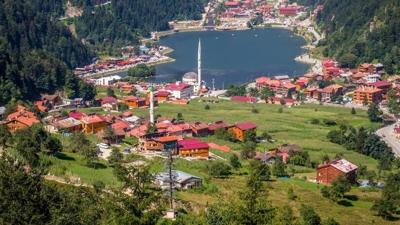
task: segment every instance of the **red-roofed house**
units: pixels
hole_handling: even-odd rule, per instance
[[[356,172],[358,167],[350,162],[344,159],[339,159],[341,160],[334,160],[324,164],[318,166],[317,169],[317,177],[316,179],[318,183],[326,184],[330,184],[336,179],[340,176],[345,176],[351,183],[355,183],[356,181]]]
[[[230,1],[227,1],[224,3],[225,7],[230,8],[236,8],[240,7],[240,4],[242,4],[238,1],[228,0]]]
[[[354,91],[353,98],[353,102],[357,104],[362,104],[367,103],[369,104],[374,103],[380,103],[382,100],[382,90],[378,88],[360,86]]]
[[[233,127],[229,128],[229,130],[237,140],[242,141],[244,141],[247,133],[250,132],[255,132],[257,127],[256,124],[255,124],[251,122],[242,122],[240,123],[236,123]]]
[[[128,108],[137,108],[146,106],[146,100],[145,98],[141,98],[134,96],[129,96],[122,98],[122,102],[127,105],[130,107]]]
[[[208,125],[204,123],[200,122],[196,122],[191,124],[190,123],[193,135],[198,137],[201,136],[205,136],[209,135],[209,132]]]
[[[223,121],[216,121],[216,122],[209,124],[208,127],[210,134],[214,134],[217,129],[222,129],[226,130],[230,128],[231,126],[227,124]]]
[[[68,116],[73,118],[79,120],[83,117],[87,115],[86,114],[76,110],[72,110],[74,111],[70,111],[68,115]]]
[[[167,134],[171,136],[175,136],[181,139],[185,137],[192,137],[192,130],[190,124],[186,123],[182,123],[180,124],[175,124],[168,126],[166,130]]]
[[[100,131],[101,131],[107,127],[107,123],[101,116],[97,115],[92,115],[90,116],[86,116],[81,118],[81,119],[83,130],[86,134],[94,134]]]
[[[143,124],[145,125],[141,125],[137,127],[136,127],[130,131],[129,130],[128,136],[139,138],[145,135],[146,135],[147,132],[149,128],[148,124]]]
[[[193,87],[190,85],[185,83],[179,82],[175,82],[177,83],[171,83],[167,85],[166,84],[165,90],[171,93],[171,94],[174,98],[181,99],[186,99],[190,98],[193,94]]]
[[[170,92],[166,91],[159,91],[155,93],[155,98],[156,98],[158,102],[163,102],[168,101],[169,95],[170,97]]]
[[[320,100],[325,102],[326,101],[331,101],[331,99],[340,95],[342,95],[343,91],[343,86],[337,84],[333,84],[326,87],[319,91],[320,95]]]
[[[186,157],[202,157],[207,158],[209,155],[209,147],[207,143],[193,138],[194,139],[190,139],[182,140],[178,141],[178,152],[179,156]]]
[[[128,122],[121,120],[119,120],[117,121],[111,125],[111,128],[117,130],[123,130],[125,132],[129,130],[131,126],[132,125]]]
[[[108,111],[113,110],[117,110],[118,108],[117,102],[118,104],[118,102],[116,98],[111,96],[107,96],[100,99],[100,101],[101,106],[104,110]]]
[[[7,118],[6,124],[10,132],[14,132],[20,129],[22,129],[30,127],[35,124],[40,123],[40,122],[36,116],[33,112],[28,111],[28,109],[23,106],[18,105],[17,107],[17,111],[8,115]]]

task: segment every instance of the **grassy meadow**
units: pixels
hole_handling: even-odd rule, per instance
[[[177,105],[162,103],[156,108],[155,113],[167,117],[175,117],[178,113],[182,113],[184,120],[188,122],[200,121],[207,122],[222,120],[232,124],[236,122],[249,121],[257,124],[259,134],[266,130],[273,137],[274,143],[260,143],[257,147],[259,151],[265,151],[276,146],[287,143],[300,145],[302,149],[308,151],[312,160],[320,162],[322,156],[326,154],[332,157],[339,153],[352,162],[358,165],[365,165],[370,169],[376,169],[377,161],[371,158],[352,151],[347,150],[342,146],[329,142],[326,137],[327,133],[333,129],[337,129],[339,125],[331,126],[324,125],[323,120],[334,120],[339,124],[347,124],[357,127],[376,128],[381,125],[369,122],[365,111],[357,110],[356,114],[352,116],[350,108],[331,107],[318,105],[303,105],[290,108],[284,107],[282,112],[278,112],[282,106],[262,104],[253,104],[224,101],[217,103],[208,103],[194,99],[189,105]],[[325,219],[331,216],[343,225],[374,224],[391,225],[398,224],[398,221],[386,221],[375,215],[370,209],[373,203],[380,195],[379,191],[353,187],[351,191],[339,205],[323,197],[319,191],[322,186],[305,180],[315,178],[315,173],[314,169],[302,167],[293,167],[296,172],[294,177],[287,179],[273,179],[265,184],[268,190],[266,198],[273,206],[280,207],[288,204],[292,207],[296,215],[299,215],[300,204],[306,204],[312,206]],[[210,178],[207,171],[208,161],[188,161],[184,159],[177,159],[174,163],[174,169],[181,170],[203,178],[203,187],[199,190],[175,192],[176,198],[184,202],[189,202],[194,212],[201,212],[206,205],[220,201],[227,201],[231,198],[237,198],[237,193],[244,189],[248,162],[242,161],[243,168],[233,171],[233,175],[225,179]],[[101,179],[108,187],[116,187],[120,185],[112,173],[112,169],[106,161],[101,161],[102,166],[97,169],[87,168],[81,155],[73,153],[64,153],[64,157],[52,158],[51,173],[61,173],[81,177],[82,182],[89,184]],[[229,146],[233,149],[233,153],[239,153],[241,144],[217,139],[211,136],[202,138],[207,141]],[[164,160],[157,158],[150,162],[152,171],[156,172],[164,170]],[[132,109],[134,115],[147,117],[148,109]],[[211,152],[227,160],[231,154],[212,150]],[[289,188],[293,189],[297,198],[293,200],[288,200],[287,193]],[[311,124],[311,119],[318,119],[321,124]],[[259,113],[252,113],[253,108],[257,109]],[[204,109],[206,104],[210,106],[209,110]],[[93,112],[104,113],[98,109]]]

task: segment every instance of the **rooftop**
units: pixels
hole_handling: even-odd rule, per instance
[[[209,148],[208,143],[202,141],[198,139],[193,138],[191,139],[186,139],[178,141],[179,150],[180,149],[198,149]]]
[[[251,122],[240,122],[242,123],[238,123],[234,125],[241,130],[245,131],[246,130],[254,129],[258,126],[257,125]]]

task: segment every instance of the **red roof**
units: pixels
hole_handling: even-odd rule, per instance
[[[88,124],[96,123],[105,122],[105,121],[101,116],[97,115],[92,115],[90,116],[82,117],[82,122]]]
[[[118,121],[114,123],[110,126],[114,129],[125,130],[129,128],[130,127],[130,123],[129,123],[125,121]]]
[[[87,115],[79,111],[74,110],[76,111],[72,111],[68,113],[69,117],[71,117],[75,119],[79,120],[83,117]]]
[[[390,87],[392,84],[390,82],[386,81],[378,81],[368,84],[377,88],[381,88]]]
[[[129,117],[133,115],[133,113],[129,111],[126,111],[121,114],[123,118],[124,117]]]
[[[135,102],[143,101],[147,100],[145,98],[141,98],[134,96],[128,96],[123,98],[124,101]]]
[[[183,89],[190,88],[190,85],[185,83],[170,83],[172,84],[168,84],[165,88],[166,90],[175,91],[182,91]]]
[[[232,7],[239,6],[240,4],[240,2],[234,1],[227,1],[223,4],[225,4],[225,6]]]
[[[194,138],[192,139],[187,139],[178,141],[179,150],[180,149],[185,150],[196,149],[200,149],[209,148],[208,143],[204,142],[203,142],[200,140]]]
[[[257,125],[251,122],[240,122],[242,123],[238,123],[234,125],[241,130],[245,131],[247,130],[254,129],[258,126]]]
[[[41,122],[35,117],[28,117],[23,116],[15,118],[15,120],[28,126],[33,126],[31,125]]]
[[[111,96],[109,96],[101,98],[101,105],[106,104],[113,104],[117,103],[117,99],[116,98]]]
[[[171,94],[167,91],[157,91],[159,92],[155,93],[155,96],[158,97],[167,97]]]
[[[232,96],[231,99],[232,101],[247,102],[251,102],[253,103],[257,101],[258,100],[254,97],[240,96]]]
[[[210,129],[208,130],[214,131],[220,128],[224,128],[225,129],[229,127],[231,127],[223,121],[216,121],[215,123],[209,124],[208,128]]]

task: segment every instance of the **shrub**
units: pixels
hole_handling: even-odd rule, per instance
[[[320,124],[320,120],[315,118],[311,119],[310,123],[313,124],[317,125]]]
[[[283,113],[283,108],[279,108],[278,111],[278,113]]]
[[[335,120],[329,119],[323,119],[323,123],[327,126],[333,126],[337,125],[337,122]]]
[[[230,175],[231,173],[231,167],[223,162],[219,161],[213,161],[208,167],[208,172],[210,176],[217,177],[226,177]]]
[[[209,108],[211,107],[207,104],[208,105],[205,105],[204,109],[207,110],[211,109]]]
[[[256,114],[260,112],[259,111],[257,108],[252,108],[251,112]]]

